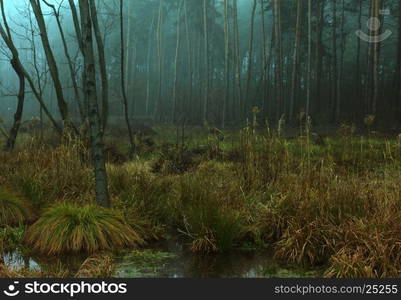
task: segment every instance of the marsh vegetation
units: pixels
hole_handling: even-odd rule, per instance
[[[394,0],[187,0],[0,0],[0,244],[0,277],[110,277],[114,276],[221,277],[319,276],[332,277],[401,277],[401,3]]]

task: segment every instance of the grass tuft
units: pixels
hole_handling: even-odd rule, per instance
[[[32,211],[28,202],[24,199],[18,195],[5,189],[0,187],[0,226],[10,225],[8,226],[24,224],[24,223],[32,221],[34,219],[34,215]]]
[[[29,228],[25,239],[26,243],[32,247],[34,251],[44,254],[51,255],[55,255],[69,253],[77,253],[81,252],[92,253],[99,251],[110,251],[121,248],[132,247],[143,243],[142,238],[129,226],[118,212],[92,205],[88,205],[83,207],[72,204],[59,204],[45,211],[38,221]]]

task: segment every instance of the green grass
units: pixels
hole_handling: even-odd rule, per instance
[[[82,207],[77,205],[69,204],[60,204],[46,210],[38,221],[28,229],[25,240],[27,245],[31,246],[34,251],[44,254],[51,255],[71,253],[79,253],[84,252],[91,253],[99,251],[110,251],[122,248],[137,246],[144,242],[133,229],[126,223],[121,215],[115,211],[90,205]]]

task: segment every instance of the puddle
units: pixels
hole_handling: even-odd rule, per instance
[[[264,251],[234,251],[222,254],[213,254],[201,255],[190,252],[186,246],[175,241],[168,241],[146,249],[124,251],[115,255],[116,268],[115,277],[124,278],[268,278],[277,277],[281,278],[296,277],[319,277],[322,273],[317,269],[306,269],[301,267],[280,263],[272,259],[271,253]],[[74,275],[81,263],[85,260],[85,256],[70,256],[59,258],[53,258],[27,257],[18,251],[4,256],[5,264],[10,267],[24,267],[31,270],[41,271],[63,269],[67,269]]]
[[[272,258],[271,253],[267,252],[234,251],[226,254],[213,254],[201,255],[192,253],[187,250],[182,245],[171,242],[155,248],[137,251],[124,252],[116,257],[117,266],[116,277],[131,278],[145,277],[150,278],[267,278],[278,277],[282,278],[295,277],[316,277],[320,275],[319,270],[309,270],[276,262]]]

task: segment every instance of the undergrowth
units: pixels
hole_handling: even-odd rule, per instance
[[[79,143],[66,143],[53,147],[33,147],[12,153],[0,152],[0,185],[12,187],[31,202],[41,219],[27,230],[25,241],[38,251],[50,254],[67,252],[108,250],[141,244],[143,240],[148,241],[166,238],[171,234],[180,234],[187,240],[189,249],[199,253],[222,252],[245,246],[255,248],[273,248],[275,258],[293,263],[320,266],[326,269],[325,277],[378,277],[401,276],[400,239],[401,193],[399,187],[401,180],[401,140],[356,136],[352,126],[343,124],[335,136],[321,137],[312,132],[311,124],[306,122],[295,137],[287,138],[281,127],[277,130],[250,126],[237,133],[228,133],[217,141],[207,134],[197,134],[196,139],[183,145],[164,144],[160,140],[152,152],[129,161],[108,164],[109,185],[114,211],[104,211],[93,206],[93,176],[84,146]],[[23,221],[23,213],[10,213],[11,217],[2,217],[15,223]]]

